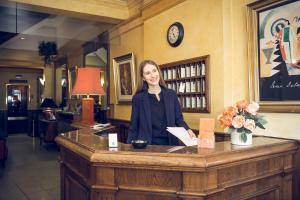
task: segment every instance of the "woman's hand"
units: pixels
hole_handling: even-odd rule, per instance
[[[188,131],[190,137],[192,138],[196,138],[196,136],[192,130],[190,129],[186,130]]]

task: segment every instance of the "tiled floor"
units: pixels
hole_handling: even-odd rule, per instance
[[[6,168],[0,168],[0,200],[58,200],[60,195],[59,186],[59,170],[58,155],[59,153],[57,147],[53,145],[40,146],[37,137],[35,139],[24,134],[15,135],[9,136],[7,141],[9,154],[8,159],[6,162]]]

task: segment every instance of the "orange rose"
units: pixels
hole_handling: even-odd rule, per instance
[[[236,105],[238,109],[246,109],[248,107],[249,103],[245,100],[240,100],[242,101],[238,101]]]
[[[224,128],[231,126],[232,122],[232,117],[229,115],[224,115],[220,117],[219,120],[221,127]]]
[[[231,106],[232,107],[228,107],[223,113],[223,115],[230,115],[231,117],[235,116],[237,112],[236,108]]]
[[[255,121],[251,119],[247,119],[245,122],[244,127],[252,132],[254,131],[256,127],[255,122]]]
[[[245,121],[245,119],[242,115],[238,115],[234,117],[232,122],[232,126],[235,128],[240,128],[244,125]]]

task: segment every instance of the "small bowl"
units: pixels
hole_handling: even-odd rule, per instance
[[[146,147],[147,145],[147,141],[143,140],[138,140],[140,139],[136,140],[132,140],[131,143],[134,148],[138,149],[142,149]]]

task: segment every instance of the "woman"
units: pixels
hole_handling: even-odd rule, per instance
[[[145,60],[139,65],[138,88],[132,100],[132,104],[131,125],[129,130],[129,134],[127,139],[127,143],[130,143],[131,141],[136,139],[147,140],[148,144],[165,145],[177,145],[178,141],[176,137],[166,131],[166,127],[183,127],[188,130],[191,137],[195,137],[195,133],[190,129],[184,121],[176,93],[172,90],[168,89],[162,77],[162,74],[157,64],[150,60]]]

